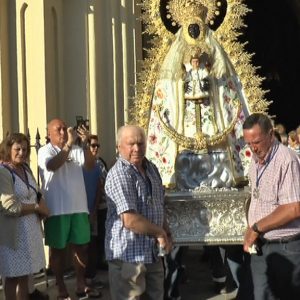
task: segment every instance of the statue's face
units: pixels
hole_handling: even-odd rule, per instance
[[[200,25],[196,23],[194,24],[190,24],[188,27],[188,31],[189,35],[191,38],[196,39],[199,37],[200,33]]]
[[[200,64],[200,60],[198,58],[195,58],[191,59],[192,70],[193,69],[199,69]]]

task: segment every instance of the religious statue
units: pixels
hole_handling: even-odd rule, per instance
[[[202,185],[206,185],[213,188],[229,187],[244,185],[247,181],[246,177],[247,167],[251,154],[242,137],[242,125],[245,118],[253,111],[257,110],[258,106],[250,105],[241,81],[232,63],[224,49],[217,39],[213,30],[209,27],[221,2],[212,0],[169,0],[166,7],[167,16],[175,24],[179,25],[179,29],[166,47],[167,50],[158,68],[149,107],[149,119],[147,125],[147,157],[157,165],[163,180],[164,185],[171,188],[175,187],[180,190],[194,189]]]

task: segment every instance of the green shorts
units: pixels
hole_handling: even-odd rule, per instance
[[[45,244],[52,248],[61,249],[65,248],[68,243],[79,245],[87,244],[90,240],[90,225],[88,215],[87,213],[76,213],[74,214],[69,214],[65,215],[53,216],[49,218],[45,221],[44,227],[45,233]]]

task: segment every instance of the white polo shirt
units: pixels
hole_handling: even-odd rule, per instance
[[[77,146],[73,146],[69,154],[68,160],[58,169],[54,172],[47,169],[48,162],[59,153],[61,149],[49,143],[39,149],[38,156],[38,163],[40,171],[40,175],[42,180],[42,189],[47,205],[50,210],[50,216],[87,212],[88,214],[87,199],[82,170],[82,166],[84,163],[84,150]]]

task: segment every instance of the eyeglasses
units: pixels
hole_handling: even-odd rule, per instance
[[[90,147],[94,148],[98,147],[96,148],[100,148],[100,145],[98,144],[90,144]]]

